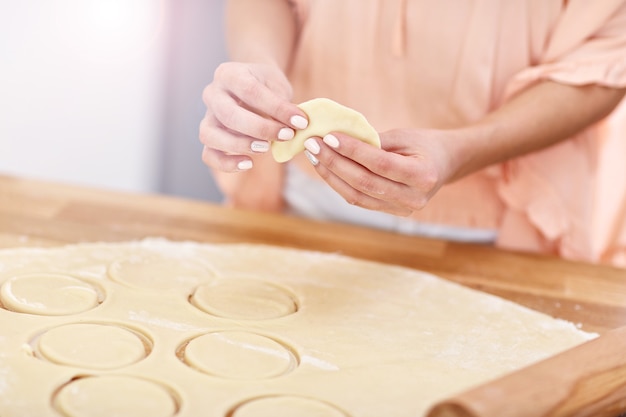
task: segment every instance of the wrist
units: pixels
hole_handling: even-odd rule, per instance
[[[449,162],[449,168],[446,183],[450,183],[475,172],[492,164],[499,161],[491,156],[488,145],[494,143],[493,138],[495,135],[495,127],[487,123],[478,123],[462,127],[443,131],[443,140]]]

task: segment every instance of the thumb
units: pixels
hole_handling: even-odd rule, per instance
[[[414,129],[393,129],[379,134],[382,149],[386,151],[403,155],[408,155],[411,148],[414,149],[416,140],[419,138],[419,132]]]

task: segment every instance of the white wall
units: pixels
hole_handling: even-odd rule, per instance
[[[163,156],[160,168],[161,179],[159,190],[165,193],[188,197],[215,201],[219,201],[222,197],[215,184],[208,169],[201,161],[202,146],[198,139],[198,127],[206,109],[201,97],[203,88],[212,81],[214,70],[219,64],[227,59],[224,37],[224,0],[171,0],[168,16],[169,24],[169,37],[166,68],[166,95],[163,115],[165,123],[163,130]]]
[[[160,157],[163,102],[163,71],[166,29],[165,18],[167,3],[160,0],[0,0],[0,173],[17,175],[135,191],[151,191],[157,188]]]

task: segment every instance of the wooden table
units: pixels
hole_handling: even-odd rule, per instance
[[[554,316],[578,323],[586,330],[600,332],[626,325],[626,270],[604,266],[571,262],[549,257],[508,252],[485,246],[456,243],[408,236],[345,225],[316,222],[286,216],[229,209],[209,203],[155,195],[141,195],[37,181],[0,175],[0,248],[27,246],[52,246],[79,242],[102,241],[122,241],[151,237],[163,237],[175,240],[191,240],[201,242],[237,242],[260,243],[340,253],[360,258],[401,265],[432,272],[447,279],[503,297]]]

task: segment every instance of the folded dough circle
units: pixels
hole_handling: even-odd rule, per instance
[[[304,149],[304,142],[310,137],[323,137],[332,132],[339,132],[347,134],[379,148],[381,147],[380,140],[378,133],[361,113],[327,98],[317,98],[299,104],[298,107],[306,113],[309,119],[309,124],[307,128],[295,132],[294,138],[286,141],[273,141],[271,148],[273,157],[278,162],[287,162]]]

